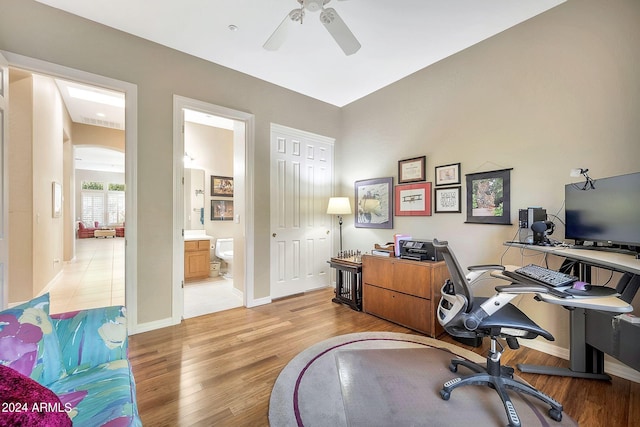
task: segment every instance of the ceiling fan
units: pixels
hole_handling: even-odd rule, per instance
[[[324,8],[332,0],[296,0],[301,5],[287,14],[281,23],[265,43],[263,47],[268,50],[277,50],[284,42],[286,38],[289,21],[298,22],[303,23],[303,19],[305,15],[305,11],[314,12],[320,12],[320,20],[325,27],[346,55],[351,55],[355,53],[360,49],[361,45],[342,19],[338,14],[334,8]]]

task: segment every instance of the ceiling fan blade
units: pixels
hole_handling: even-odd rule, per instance
[[[289,27],[292,23],[292,21],[298,21],[302,19],[301,13],[302,13],[300,9],[295,9],[288,13],[274,32],[264,44],[263,47],[264,49],[274,51],[279,49],[282,45],[287,37]]]
[[[337,43],[347,56],[356,53],[360,48],[362,46],[338,14],[333,8],[325,8],[320,15],[320,20]]]

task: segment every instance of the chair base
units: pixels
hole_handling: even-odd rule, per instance
[[[452,391],[459,387],[469,385],[485,385],[494,389],[500,397],[504,406],[509,424],[508,425],[514,427],[521,427],[520,420],[513,404],[507,392],[507,389],[512,389],[537,398],[550,406],[548,414],[554,421],[561,421],[563,408],[561,404],[552,398],[529,385],[513,378],[514,370],[510,367],[500,365],[499,354],[497,360],[493,360],[491,352],[487,358],[487,366],[485,367],[470,361],[453,359],[449,367],[452,372],[457,372],[459,364],[477,373],[461,378],[455,378],[446,382],[440,392],[442,400],[449,400]]]

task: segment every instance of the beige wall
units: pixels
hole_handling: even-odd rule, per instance
[[[80,70],[136,84],[138,93],[138,162],[136,170],[138,201],[137,259],[138,275],[137,279],[138,323],[147,323],[171,318],[172,285],[173,169],[173,134],[172,111],[174,94],[250,113],[255,115],[255,169],[249,172],[254,184],[256,212],[269,212],[269,129],[272,122],[336,138],[340,128],[340,109],[231,70],[97,24],[29,0],[2,0],[0,7],[0,49]],[[255,259],[254,298],[264,298],[269,296],[269,256],[263,256],[269,252],[269,215],[257,215],[255,219],[255,253],[261,255]]]
[[[65,128],[70,122],[53,79],[38,75],[26,76],[19,71],[10,83],[10,96],[9,181],[9,225],[12,235],[9,244],[9,301],[14,302],[27,300],[39,294],[61,270],[65,255],[65,215],[70,214],[63,208],[63,216],[53,218],[52,212],[52,182],[64,184],[63,156],[64,150]]]
[[[502,242],[517,238],[517,209],[540,205],[563,219],[564,184],[579,180],[569,177],[570,168],[589,168],[592,177],[596,178],[640,171],[640,122],[637,115],[640,110],[640,48],[640,2],[629,0],[602,3],[596,0],[570,1],[400,81],[344,108],[342,141],[336,147],[336,169],[341,193],[353,197],[353,182],[359,179],[392,176],[397,180],[397,160],[427,155],[427,181],[434,181],[434,166],[461,162],[465,195],[464,174],[511,168],[511,226],[465,224],[466,200],[461,214],[435,214],[430,217],[395,217],[394,230],[353,229],[353,218],[346,218],[344,229],[345,247],[369,250],[375,243],[388,242],[394,233],[406,233],[416,237],[448,240],[462,265],[505,262],[518,264],[543,261],[513,248],[506,253]],[[527,296],[520,301],[520,307],[555,335],[560,345],[568,344],[567,310],[534,302]],[[564,229],[560,220],[554,220],[557,226],[553,238],[564,239]],[[482,287],[484,293],[492,292],[493,284],[488,280]],[[609,276],[601,273],[597,283],[604,283]]]
[[[31,160],[33,149],[31,142],[33,135],[32,121],[33,117],[33,78],[27,74],[10,73],[10,85],[11,97],[9,101],[9,107],[11,112],[9,124],[9,140],[14,142],[7,145],[8,159],[8,165],[9,221],[9,271],[8,302],[26,301],[33,297],[33,290],[31,285],[34,279],[32,266],[33,260],[33,164]]]
[[[125,133],[123,130],[107,128],[98,126],[89,125],[78,123],[73,123],[72,127],[73,139],[73,145],[79,145],[98,146],[115,149],[121,152],[125,152]]]
[[[0,9],[0,49],[138,84],[138,319],[141,324],[171,317],[172,141],[172,95],[176,94],[254,114],[256,119],[256,164],[253,173],[256,212],[269,212],[269,126],[272,122],[336,138],[336,172],[339,194],[352,195],[354,180],[397,175],[397,160],[427,154],[427,177],[432,181],[434,166],[462,162],[462,174],[512,167],[512,220],[518,208],[539,204],[562,218],[563,188],[572,167],[589,167],[594,178],[638,171],[640,124],[636,118],[640,105],[640,51],[636,43],[640,38],[640,3],[635,0],[620,0],[604,3],[597,0],[570,0],[560,6],[421,71],[341,109],[308,98],[264,82],[47,7],[30,0],[3,0]],[[368,250],[376,243],[385,242],[396,232],[406,232],[418,237],[448,238],[463,264],[530,261],[512,248],[503,258],[503,241],[514,238],[516,226],[464,224],[465,214],[439,214],[428,217],[396,217],[394,230],[353,229],[353,217],[345,217],[344,234],[345,248]],[[520,306],[556,335],[560,345],[567,345],[566,311],[521,299]],[[269,295],[269,256],[255,258],[255,299]],[[269,254],[269,215],[255,216],[255,254]],[[564,230],[559,226],[554,237],[562,237]],[[483,292],[490,292],[491,284],[485,283]]]

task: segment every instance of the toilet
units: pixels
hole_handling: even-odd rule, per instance
[[[215,249],[215,255],[219,258],[223,260],[227,265],[227,271],[224,275],[225,277],[230,278],[232,277],[233,248],[233,238],[218,238],[216,242]]]

